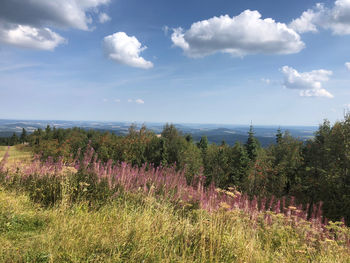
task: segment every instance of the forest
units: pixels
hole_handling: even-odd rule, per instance
[[[39,155],[42,160],[63,158],[67,162],[75,158],[81,158],[90,146],[96,151],[98,160],[105,163],[111,160],[115,163],[125,162],[138,167],[148,164],[157,167],[175,167],[177,171],[184,170],[189,185],[196,175],[204,175],[206,187],[212,184],[223,189],[234,188],[252,197],[265,198],[295,198],[297,203],[308,205],[310,215],[315,204],[322,202],[324,216],[331,220],[344,220],[350,223],[350,115],[346,114],[342,121],[338,121],[332,125],[326,120],[320,125],[313,139],[303,142],[291,136],[288,132],[276,131],[275,143],[263,148],[255,137],[253,125],[251,126],[248,139],[245,144],[237,143],[232,147],[223,142],[219,145],[215,144],[209,144],[207,139],[204,135],[199,142],[194,142],[191,135],[182,134],[172,124],[166,124],[160,136],[149,130],[144,126],[138,130],[133,125],[129,129],[129,133],[125,136],[120,136],[107,132],[102,132],[77,128],[67,129],[59,129],[48,127],[43,130],[39,129],[28,135],[24,129],[21,135],[2,139],[2,144],[28,143],[34,152]]]

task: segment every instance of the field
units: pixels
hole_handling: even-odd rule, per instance
[[[7,146],[0,146],[0,160],[4,156],[7,151],[9,152],[9,157],[8,161],[11,163],[16,162],[26,162],[31,160],[32,154],[29,147],[25,145],[17,145],[9,148],[9,151]]]
[[[165,203],[158,202],[152,198],[128,197],[108,205],[97,211],[90,211],[86,205],[80,204],[66,210],[61,208],[43,209],[33,203],[24,195],[6,191],[1,187],[0,192],[0,241],[2,245],[0,249],[0,262],[349,262],[350,254],[346,247],[340,246],[333,241],[325,242],[321,245],[308,244],[290,228],[278,222],[269,228],[253,227],[248,217],[235,212],[229,213],[223,211],[213,214],[197,211],[184,216],[173,208]]]
[[[123,173],[126,175],[107,185],[103,183],[109,181],[93,181],[92,170],[85,174],[69,168],[59,170],[60,164],[44,164],[40,166],[28,164],[31,168],[29,175],[19,171],[15,174],[4,172],[0,182],[0,262],[243,262],[350,262],[350,254],[348,241],[349,229],[337,223],[328,226],[331,231],[320,230],[321,225],[302,220],[292,213],[294,208],[290,208],[287,214],[258,210],[255,203],[241,198],[234,210],[228,203],[220,201],[219,209],[200,208],[201,204],[206,202],[206,192],[200,187],[191,189],[181,184],[181,180],[170,181],[180,174],[165,170],[165,183],[159,182],[163,172],[159,172],[152,183],[152,171],[138,170],[122,164],[119,168],[108,165],[99,167],[98,171],[109,179],[115,174]],[[30,157],[29,152],[16,147],[12,151],[26,161]],[[200,192],[201,200],[196,207],[189,198]],[[173,198],[174,188],[181,190],[183,201]],[[96,168],[97,163],[92,163],[86,157],[81,165],[90,165]],[[210,192],[211,203],[219,195]],[[139,185],[142,180],[144,185],[136,186],[130,183],[130,178]],[[119,192],[112,192],[114,182]],[[169,187],[176,181],[175,188]],[[183,194],[189,192],[190,197]],[[49,170],[46,165],[54,169]]]

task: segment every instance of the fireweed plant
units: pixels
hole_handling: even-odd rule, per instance
[[[61,157],[56,161],[49,157],[46,161],[41,161],[40,156],[35,156],[30,163],[25,162],[7,163],[9,155],[8,150],[0,162],[0,183],[4,188],[18,190],[28,193],[31,199],[45,207],[64,205],[71,205],[78,202],[85,202],[93,209],[98,209],[104,204],[113,200],[124,194],[141,194],[145,196],[150,196],[167,200],[184,212],[198,209],[202,209],[212,213],[241,213],[249,217],[254,227],[273,228],[276,223],[282,223],[286,226],[293,227],[300,235],[304,237],[306,242],[333,242],[350,247],[350,229],[345,226],[345,222],[331,222],[322,216],[322,202],[315,204],[311,207],[296,204],[294,197],[284,198],[279,200],[274,197],[258,199],[255,197],[251,199],[246,195],[239,192],[235,188],[222,189],[216,188],[213,183],[207,187],[203,186],[205,179],[202,175],[195,175],[189,184],[184,171],[177,171],[176,166],[166,167],[155,167],[151,164],[144,164],[140,168],[123,162],[114,164],[111,160],[106,163],[102,163],[92,147],[88,148],[82,158],[66,162]]]

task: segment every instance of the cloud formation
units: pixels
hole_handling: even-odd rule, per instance
[[[142,47],[142,45],[135,36],[129,36],[124,32],[118,32],[111,35],[105,37],[103,41],[103,47],[105,55],[109,58],[121,64],[127,65],[133,67],[148,69],[153,67],[153,62],[147,61],[142,57],[140,57],[140,53],[148,47]]]
[[[46,50],[53,50],[57,46],[61,44],[67,41],[62,37],[48,28],[38,28],[27,26],[18,25],[13,27],[8,28],[4,29],[0,24],[0,42],[20,47],[27,48]]]
[[[303,49],[305,45],[301,40],[299,35],[285,24],[276,22],[272,18],[261,19],[261,14],[257,11],[246,10],[239,15],[231,18],[227,15],[212,18],[194,23],[189,30],[185,30],[178,28],[174,29],[171,38],[174,45],[183,49],[186,55],[190,57],[201,57],[213,54],[219,52],[228,53],[234,56],[243,56],[251,54],[288,54],[297,53]]]
[[[97,9],[102,5],[108,4],[111,0],[25,0],[2,0],[0,3],[0,42],[21,47],[43,50],[52,50],[61,44],[65,42],[64,38],[50,29],[51,27],[64,29],[73,28],[83,30],[90,30],[89,26],[93,21],[91,14],[96,13],[103,16]]]
[[[332,8],[328,8],[323,4],[318,3],[315,7],[306,11],[298,18],[294,20],[290,23],[290,27],[300,33],[311,32],[317,32],[319,27],[320,28],[332,30],[333,34],[340,35],[345,35],[350,34],[350,0],[337,0]]]
[[[323,70],[323,69],[318,70],[314,70],[309,72],[300,73],[292,67],[284,66],[281,70],[284,75],[284,79],[283,86],[289,89],[295,89],[300,90],[300,96],[311,97],[322,97],[331,98],[335,97],[332,94],[322,87],[322,83],[328,81],[330,76],[332,75],[332,71]]]

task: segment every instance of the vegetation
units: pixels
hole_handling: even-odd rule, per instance
[[[350,222],[350,177],[349,173],[350,159],[350,115],[346,115],[343,121],[339,121],[332,126],[327,120],[321,125],[314,138],[304,143],[293,137],[287,132],[283,133],[279,130],[276,135],[276,143],[266,148],[261,148],[259,141],[255,138],[252,126],[249,132],[249,137],[245,144],[237,143],[232,147],[223,142],[219,145],[215,144],[209,144],[205,136],[196,144],[190,135],[183,135],[172,125],[166,124],[160,136],[142,127],[139,131],[132,125],[127,136],[119,136],[107,132],[89,131],[77,128],[69,129],[59,129],[48,127],[44,130],[39,129],[25,138],[35,154],[40,154],[42,159],[52,158],[57,161],[60,157],[69,162],[74,158],[82,158],[82,153],[86,151],[89,145],[94,148],[101,163],[112,159],[113,163],[124,162],[140,167],[145,164],[152,164],[156,167],[170,167],[175,165],[177,170],[185,170],[186,178],[189,184],[195,175],[202,174],[205,178],[205,187],[212,183],[221,188],[235,187],[239,191],[248,194],[252,199],[254,195],[260,199],[266,197],[295,197],[297,202],[311,207],[322,200],[325,217],[338,222],[344,217],[345,222]]]
[[[341,223],[324,223],[322,216],[320,206],[316,207],[309,221],[306,211],[300,206],[296,207],[293,200],[282,200],[270,199],[259,202],[231,188],[226,190],[215,188],[213,184],[205,188],[202,176],[197,176],[188,184],[184,173],[173,168],[157,168],[145,165],[140,168],[123,163],[116,164],[99,162],[90,146],[81,160],[74,160],[69,164],[61,158],[56,162],[52,158],[42,163],[38,158],[29,163],[5,165],[8,159],[6,154],[0,164],[0,240],[2,244],[0,248],[0,261],[5,262],[311,262],[349,262],[350,230]]]
[[[0,240],[4,245],[0,250],[0,260],[4,262],[126,262],[255,262],[350,262],[350,229],[344,224],[350,221],[350,179],[349,175],[350,155],[350,114],[333,126],[326,120],[319,128],[313,139],[304,143],[278,130],[276,136],[276,143],[266,148],[261,147],[251,126],[246,144],[237,143],[232,147],[223,142],[219,145],[209,143],[205,136],[196,144],[190,135],[183,135],[172,125],[166,125],[161,135],[157,135],[143,127],[139,131],[132,125],[127,136],[121,136],[76,128],[64,130],[48,127],[44,130],[38,130],[29,136],[23,131],[16,146],[9,149],[1,146],[0,151],[4,156],[0,164]]]
[[[17,146],[10,147],[10,148],[6,146],[0,146],[0,155],[1,157],[5,155],[6,152],[8,152],[9,156],[8,161],[9,163],[20,162],[25,162],[30,161],[33,155],[33,154],[30,147],[25,145],[15,145]]]

